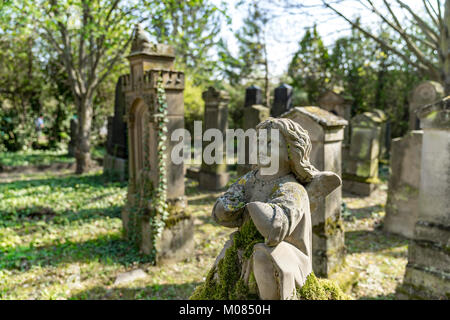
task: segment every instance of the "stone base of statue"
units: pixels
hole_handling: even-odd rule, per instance
[[[128,172],[128,160],[110,155],[106,153],[104,157],[103,164],[103,170],[104,174],[116,176],[117,177],[119,181],[125,181],[127,180]]]

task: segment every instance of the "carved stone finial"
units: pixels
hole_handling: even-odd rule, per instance
[[[134,37],[132,43],[131,51],[132,53],[143,52],[149,52],[154,51],[154,46],[156,45],[152,43],[145,32],[144,28],[139,24],[137,24],[134,31]]]

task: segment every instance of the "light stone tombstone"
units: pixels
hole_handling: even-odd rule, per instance
[[[422,139],[423,131],[419,127],[419,119],[415,113],[419,108],[432,103],[442,98],[444,90],[441,84],[436,82],[426,81],[417,86],[410,94],[409,132],[403,137],[392,140],[390,164],[389,186],[386,207],[386,215],[384,221],[384,231],[401,235],[409,238],[413,238],[415,224],[417,220],[419,212],[419,193],[421,165]]]
[[[408,261],[402,286],[397,289],[403,298],[404,296],[415,299],[450,299],[450,293],[450,170],[450,95],[439,102],[425,106],[417,111],[423,132],[419,197],[419,211],[418,220],[415,226],[414,237],[408,248]]]
[[[388,187],[388,196],[386,206],[386,215],[384,219],[384,230],[388,232],[401,235],[412,239],[415,224],[418,216],[421,156],[422,138],[423,132],[415,130],[408,132],[404,137],[393,139],[392,143],[390,163],[390,173]]]
[[[184,80],[184,73],[174,70],[174,49],[170,46],[162,44],[151,44],[143,30],[138,26],[135,31],[131,51],[129,57],[131,73],[122,77],[126,103],[126,116],[128,131],[129,159],[129,177],[127,203],[122,213],[122,217],[125,233],[129,239],[133,240],[145,254],[152,254],[157,263],[161,263],[183,259],[191,255],[194,247],[193,234],[193,219],[185,213],[186,200],[184,194],[184,163],[176,164],[171,160],[171,151],[180,141],[170,141],[171,134],[175,129],[184,129],[184,104],[183,100]],[[161,209],[153,205],[153,196],[160,182],[167,187],[167,200],[169,216],[161,233],[156,232],[155,221],[160,221],[160,216],[154,212]],[[162,105],[158,104],[157,83],[160,78],[165,91],[167,106],[167,118],[163,117],[161,111]],[[165,167],[158,167],[158,141],[165,150],[166,157],[164,161]],[[167,122],[167,132],[158,132],[157,127],[165,118]]]
[[[342,118],[343,118],[349,122],[351,119],[351,111],[354,100],[353,96],[343,94],[335,90],[330,90],[328,89],[319,96],[318,101],[318,106]],[[350,128],[348,124],[344,131],[344,137],[343,144],[348,146],[350,134]]]
[[[211,129],[218,129],[222,134],[224,138],[228,127],[228,108],[229,96],[227,92],[217,90],[210,86],[202,95],[205,104],[204,127],[204,131]],[[199,176],[199,187],[208,190],[219,190],[226,186],[229,179],[229,175],[226,171],[226,164],[225,160],[221,163],[208,164],[203,160]],[[223,141],[223,151],[225,156],[226,149],[225,146],[225,141]],[[210,142],[205,143],[209,144]]]
[[[121,88],[123,88],[122,81],[122,77],[119,77],[116,85],[114,111],[114,116],[108,118],[108,129],[106,151],[103,165],[104,169],[104,173],[117,175],[120,181],[124,181],[128,174],[128,156],[127,133],[126,121],[124,121],[125,111],[125,95]]]
[[[380,117],[378,113],[372,112],[365,112],[352,118],[351,123],[351,141],[348,154],[344,154],[343,167],[343,187],[344,191],[350,192],[358,195],[369,196],[375,189],[379,183],[378,174],[379,157],[381,152],[380,145],[382,130],[383,118]]]
[[[444,90],[443,86],[439,83],[434,81],[425,81],[414,88],[410,95],[409,102],[409,130],[420,130],[420,121],[416,113],[417,110],[425,105],[438,101],[444,97]]]
[[[261,105],[262,101],[262,92],[260,88],[254,85],[247,88],[246,91],[245,102],[243,114],[243,130],[245,131],[249,129],[255,129],[258,124],[263,121],[270,117],[270,108],[265,106]],[[252,166],[249,162],[249,158],[250,146],[249,148],[250,141],[246,137],[245,148],[245,164],[238,164],[237,169],[238,175],[242,175],[251,170]]]
[[[324,198],[310,198],[313,234],[312,246],[313,250],[313,269],[316,275],[327,277],[339,270],[344,261],[345,255],[344,230],[341,215],[342,191],[340,186]],[[331,171],[341,177],[341,164],[342,158],[341,153],[344,134],[344,129],[348,122],[344,119],[333,114],[321,108],[313,106],[307,107],[296,107],[281,116],[284,118],[289,118],[302,126],[309,134],[312,144],[310,159],[311,164],[321,171]]]

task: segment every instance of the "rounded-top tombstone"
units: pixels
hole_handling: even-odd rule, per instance
[[[417,110],[425,105],[438,101],[444,97],[444,90],[443,86],[439,83],[434,81],[427,81],[418,85],[412,92],[410,97],[409,112],[409,130],[420,130],[420,121],[416,113]]]

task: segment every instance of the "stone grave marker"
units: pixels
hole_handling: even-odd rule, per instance
[[[275,88],[274,93],[274,100],[273,105],[271,109],[271,116],[273,117],[277,117],[291,109],[292,107],[293,90],[291,86],[283,83],[279,87]]]
[[[183,99],[184,73],[174,70],[174,47],[162,44],[154,44],[149,41],[142,28],[136,27],[129,57],[131,73],[123,77],[123,89],[125,93],[126,115],[128,130],[129,160],[129,177],[127,203],[122,213],[124,229],[127,237],[135,242],[145,254],[152,254],[157,263],[181,260],[191,255],[194,246],[193,235],[193,219],[185,213],[184,178],[184,163],[176,164],[170,158],[172,149],[179,142],[171,141],[170,136],[174,130],[184,128],[184,104]]]
[[[313,269],[316,275],[327,277],[339,270],[344,261],[345,255],[345,248],[343,224],[341,214],[342,191],[340,186],[325,197],[311,198],[312,235],[313,265]],[[321,171],[331,171],[341,177],[342,143],[344,136],[344,129],[348,122],[344,119],[333,114],[319,107],[312,106],[310,107],[296,107],[281,116],[284,118],[288,118],[300,124],[308,133],[310,137],[312,145],[310,160],[311,164]]]

